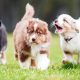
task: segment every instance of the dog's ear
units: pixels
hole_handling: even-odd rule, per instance
[[[27,30],[29,27],[29,29],[33,27],[34,26],[34,22],[32,21],[28,21],[28,23],[27,27],[28,25]]]
[[[47,34],[47,30],[48,29],[44,28],[44,34]]]
[[[47,34],[48,29],[48,25],[45,21],[44,26],[45,26],[44,29],[44,34]]]

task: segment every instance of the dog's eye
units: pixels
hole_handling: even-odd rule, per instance
[[[33,30],[28,30],[28,33],[31,33],[29,34],[33,33]]]
[[[68,23],[69,22],[65,19],[63,19],[63,21]]]
[[[37,34],[42,34],[43,32],[41,30],[37,30]]]
[[[32,33],[34,32],[34,29],[31,27],[27,27],[27,32],[31,34]]]
[[[32,34],[34,30],[32,29],[27,29],[27,32],[31,34],[31,32]]]

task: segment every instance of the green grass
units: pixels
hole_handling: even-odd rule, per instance
[[[0,65],[0,80],[80,80],[80,65],[76,65],[70,64],[62,65],[61,61],[62,59],[62,54],[59,44],[59,38],[57,36],[53,35],[52,36],[51,42],[50,53],[50,57],[51,63],[49,69],[45,71],[35,70],[32,69],[28,70],[22,69],[20,68],[18,63],[14,58],[14,53],[13,44],[12,35],[8,35],[8,47],[6,52],[7,54],[7,64],[5,65]]]

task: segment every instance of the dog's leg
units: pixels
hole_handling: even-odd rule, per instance
[[[46,70],[49,66],[50,62],[48,58],[48,56],[45,52],[45,54],[38,54],[37,59],[37,69]]]
[[[32,58],[31,61],[31,67],[29,68],[35,69],[36,67],[36,60]]]
[[[62,63],[64,64],[69,62],[73,63],[72,54],[70,52],[64,51],[64,54]]]
[[[0,55],[0,64],[6,64],[6,54],[3,52],[1,52]]]
[[[19,57],[20,61],[19,59],[20,67],[24,69],[29,69],[31,64],[31,57],[29,55],[21,54]]]

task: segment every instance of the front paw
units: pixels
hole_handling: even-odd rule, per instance
[[[48,69],[50,63],[49,59],[44,60],[42,61],[43,60],[39,61],[39,63],[37,65],[37,69],[44,70]]]

